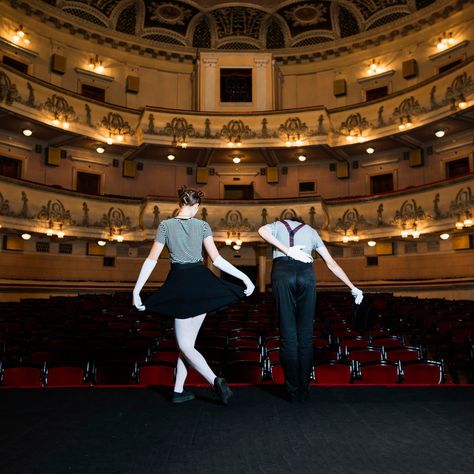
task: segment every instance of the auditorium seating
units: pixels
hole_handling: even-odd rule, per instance
[[[137,311],[130,307],[130,296],[124,292],[113,295],[88,295],[76,297],[55,297],[45,300],[25,299],[18,303],[0,303],[0,327],[1,387],[34,386],[41,387],[139,384],[150,385],[172,385],[178,355],[172,320]],[[366,295],[367,307],[363,321],[352,321],[352,302],[350,294],[320,292],[313,336],[315,383],[399,383],[406,384],[454,382],[474,382],[473,360],[474,302],[467,301],[453,302],[381,295]],[[271,294],[256,295],[217,315],[208,316],[198,337],[196,345],[219,375],[227,376],[233,383],[282,383],[283,377],[279,351],[281,344],[276,316]],[[207,383],[193,369],[189,369],[189,383]]]

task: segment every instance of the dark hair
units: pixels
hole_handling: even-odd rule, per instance
[[[289,220],[301,223],[301,224],[305,224],[305,222],[303,218],[299,216],[288,216],[281,220]]]
[[[200,204],[201,200],[204,196],[204,193],[200,190],[195,189],[191,188],[187,188],[186,186],[181,186],[178,190],[178,201],[179,207],[186,206],[192,206],[197,203]]]

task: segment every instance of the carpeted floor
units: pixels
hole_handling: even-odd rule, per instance
[[[255,473],[343,473],[386,474],[474,473],[474,387],[313,387],[311,400],[304,403],[289,404],[279,396],[278,387],[237,387],[231,405],[227,407],[218,404],[207,389],[196,388],[199,399],[178,406],[169,403],[167,389],[6,389],[0,390],[0,473],[5,474],[52,474],[75,473],[87,474],[212,473],[220,474]]]

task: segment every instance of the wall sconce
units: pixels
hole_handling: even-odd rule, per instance
[[[238,232],[227,232],[227,238],[225,241],[226,246],[232,246],[232,248],[236,251],[240,249],[242,245],[242,241],[240,238],[240,233]]]
[[[358,235],[357,234],[357,229],[354,228],[352,231],[352,235],[348,235],[347,232],[347,230],[346,229],[342,238],[342,242],[344,243],[355,242],[359,242],[360,239]]]
[[[412,127],[413,124],[412,123],[410,115],[406,115],[408,116],[404,116],[400,117],[400,123],[398,127],[400,131],[401,130],[402,131],[408,128]]]
[[[459,108],[460,109],[465,109],[468,105],[466,100],[463,94],[460,94],[459,98],[453,100],[453,105],[455,109]]]
[[[95,72],[101,75],[104,71],[104,67],[102,63],[102,60],[99,60],[99,58],[97,54],[96,54],[94,58],[90,58],[88,66],[88,69]]]
[[[15,43],[22,43],[27,46],[30,45],[30,41],[27,35],[23,29],[23,25],[19,25],[18,29],[15,32],[12,38]]]
[[[105,139],[106,143],[110,145],[114,143],[115,140],[119,142],[123,142],[125,135],[132,135],[132,130],[128,122],[124,120],[120,114],[109,112],[107,116],[103,118],[100,124],[107,132],[107,138]]]
[[[54,222],[53,220],[49,220],[48,225],[48,227],[45,233],[49,237],[51,237],[55,235],[60,239],[64,238],[65,234],[63,230],[63,225],[65,225],[61,222]],[[59,230],[55,230],[55,226],[57,229]]]
[[[118,228],[119,229],[114,228],[110,228],[109,231],[109,233],[108,240],[112,242],[113,241],[115,240],[116,242],[120,243],[124,241],[124,237],[122,234],[122,229]]]
[[[403,228],[401,232],[401,237],[403,238],[407,238],[411,235],[414,239],[418,239],[420,236],[420,232],[418,231],[416,221],[411,227],[407,227],[407,225],[403,223]]]
[[[380,68],[379,63],[374,60],[376,59],[373,59],[371,63],[368,67],[368,75],[376,75],[381,73],[382,72],[383,72],[382,68]]]
[[[455,225],[456,229],[461,230],[465,227],[469,228],[473,226],[473,224],[472,215],[470,211],[465,211],[467,212],[463,215],[465,216],[460,215],[459,214],[458,219]]]
[[[67,101],[64,97],[54,94],[47,99],[43,108],[51,114],[53,118],[51,124],[57,127],[62,126],[63,129],[67,130],[70,126],[70,121],[75,120],[76,114],[73,107],[69,105]]]
[[[242,143],[240,135],[234,137],[233,136],[229,136],[228,139],[227,146],[231,148],[236,147],[241,147],[242,145]]]
[[[297,146],[302,146],[304,143],[304,138],[308,128],[305,122],[302,122],[299,117],[291,117],[286,120],[284,124],[281,124],[279,128],[279,132],[282,138],[286,138],[285,143],[286,147]]]
[[[165,131],[166,135],[172,136],[172,143],[171,143],[173,147],[180,147],[184,149],[188,147],[187,137],[194,137],[196,133],[192,125],[188,123],[186,119],[181,117],[174,117],[171,122],[166,124]]]
[[[438,38],[436,47],[439,51],[443,51],[451,47],[456,43],[451,32],[448,33],[448,35],[445,31],[442,36]]]

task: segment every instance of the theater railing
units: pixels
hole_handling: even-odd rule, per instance
[[[238,233],[244,242],[261,241],[256,231],[263,224],[282,218],[301,217],[309,224],[318,230],[327,242],[339,243],[361,240],[401,238],[401,232],[406,231],[409,238],[414,237],[413,231],[422,235],[454,230],[456,222],[464,222],[468,224],[474,210],[474,174],[381,195],[326,200],[321,197],[240,201],[230,200],[206,200],[197,216],[209,222],[215,233],[216,240],[223,242],[229,235]],[[64,232],[65,236],[83,239],[121,239],[138,242],[153,239],[159,222],[173,216],[178,210],[175,198],[149,196],[143,199],[131,199],[88,195],[0,176],[0,222],[3,232],[17,231],[42,234]]]

